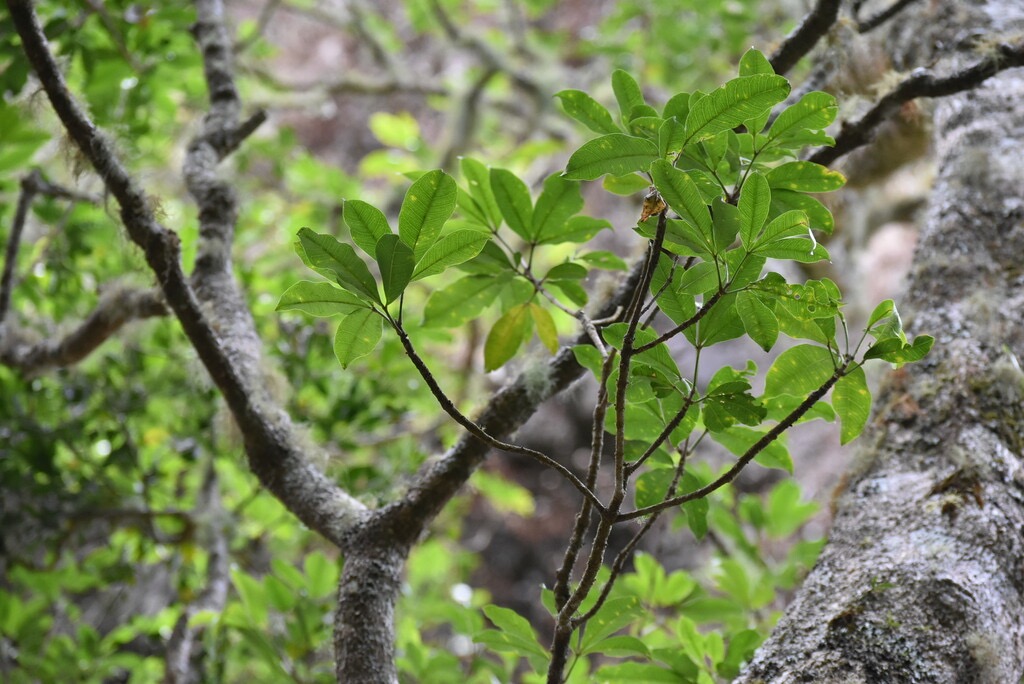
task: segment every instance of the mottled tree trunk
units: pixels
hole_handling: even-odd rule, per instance
[[[739,682],[966,682],[1017,683],[1024,670],[1024,372],[1024,193],[1024,70],[1005,71],[974,91],[937,101],[934,130],[938,171],[904,304],[912,331],[936,336],[935,348],[926,360],[891,373],[884,381],[872,430],[867,434],[837,506],[833,530],[820,560],[780,623]],[[887,41],[898,69],[953,53],[957,66],[979,59],[976,37],[988,34],[1019,42],[1024,26],[1024,2],[988,2],[923,2],[894,28]]]

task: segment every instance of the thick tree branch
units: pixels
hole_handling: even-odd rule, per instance
[[[1024,43],[1017,45],[999,44],[990,55],[971,66],[948,76],[938,76],[924,69],[915,70],[912,74],[879,100],[873,107],[854,123],[845,122],[835,139],[836,143],[833,147],[820,149],[809,157],[809,161],[824,165],[828,165],[848,153],[870,142],[878,127],[904,104],[918,97],[943,97],[973,89],[999,72],[1009,68],[1024,66]]]
[[[234,340],[223,341],[214,330],[181,267],[179,238],[156,221],[146,196],[117,157],[111,144],[75,102],[46,43],[39,21],[28,0],[7,0],[10,15],[22,41],[22,46],[56,112],[69,135],[96,170],[119,205],[121,218],[132,241],[142,248],[147,262],[156,276],[166,300],[230,408],[242,431],[250,465],[263,484],[306,524],[337,544],[366,507],[343,492],[303,458],[289,417],[268,399],[266,390],[239,367],[238,360],[247,356],[230,347]],[[223,322],[235,312],[217,312]],[[214,98],[222,96],[227,90],[211,93]]]
[[[936,102],[933,130],[937,173],[915,254],[903,311],[913,330],[934,335],[937,341],[927,358],[888,375],[883,382],[872,427],[835,496],[835,518],[827,545],[797,596],[738,682],[768,684],[799,681],[888,682],[1017,682],[1024,671],[1024,501],[1021,484],[1024,480],[1024,377],[1019,360],[1024,358],[1024,291],[1020,258],[1024,251],[1020,201],[1024,178],[1018,152],[1024,144],[1024,72],[1007,69],[980,87]],[[1024,25],[1024,7],[1016,0],[980,3],[926,3],[888,28],[885,46],[894,63],[949,58],[960,63],[977,58],[962,38],[965,25],[976,35],[1018,33]]]
[[[0,343],[0,363],[16,369],[23,374],[30,375],[55,367],[66,367],[78,363],[128,323],[137,320],[166,315],[168,311],[161,292],[157,290],[137,290],[116,287],[103,295],[93,312],[70,333],[64,336],[35,342],[26,341],[25,335],[18,335],[9,325]]]
[[[818,0],[813,9],[806,15],[797,28],[787,36],[769,60],[776,73],[781,74],[787,73],[806,55],[813,49],[822,36],[826,34],[835,23],[842,0]]]

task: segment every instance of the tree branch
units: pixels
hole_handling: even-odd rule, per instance
[[[880,26],[917,0],[895,0],[891,5],[866,19],[857,21],[857,31],[861,33],[866,33]]]
[[[814,8],[806,15],[797,28],[788,35],[769,60],[776,73],[784,74],[790,71],[800,59],[809,53],[834,24],[837,18],[841,0],[818,0]]]
[[[416,539],[441,509],[457,492],[488,454],[491,447],[467,432],[441,459],[425,464],[414,477],[405,498],[379,510],[377,514],[386,520],[388,526],[398,532],[402,538]],[[534,370],[523,372],[493,395],[475,422],[484,432],[496,438],[503,438],[514,433],[535,413],[543,402],[565,390],[583,375],[585,369],[577,363],[570,345],[562,348],[548,364],[544,374]],[[596,319],[607,318],[629,304],[639,283],[645,261],[637,262],[616,291],[592,316]],[[586,332],[581,332],[573,344],[592,344]]]
[[[996,46],[991,54],[975,64],[949,76],[937,76],[926,69],[918,69],[883,97],[855,123],[844,123],[836,138],[835,146],[828,148],[822,148],[809,157],[809,161],[827,166],[844,155],[870,142],[877,128],[905,103],[919,97],[943,97],[972,89],[999,72],[1009,68],[1024,66],[1024,44],[1013,45],[1003,44]]]
[[[249,373],[245,373],[238,362],[247,356],[236,349],[237,341],[226,335],[223,340],[210,324],[180,264],[180,242],[176,234],[157,223],[146,196],[114,152],[113,146],[75,102],[49,49],[37,17],[28,0],[7,0],[11,18],[22,40],[22,46],[56,112],[69,135],[95,169],[119,205],[121,218],[132,241],[142,248],[148,264],[156,276],[166,300],[230,408],[243,433],[250,466],[264,485],[307,525],[338,545],[366,507],[338,488],[304,458],[289,417],[269,400],[265,388]],[[230,311],[216,310],[221,322],[235,322]],[[229,91],[221,90],[211,94],[214,100]]]
[[[493,437],[461,412],[441,389],[433,375],[413,346],[405,330],[396,321],[391,321],[408,356],[435,398],[445,412],[469,433],[492,448],[510,453],[528,456],[544,466],[556,471],[582,494],[593,505],[603,513],[604,507],[591,489],[582,482],[567,468],[550,457],[536,450],[521,445],[509,443]]]
[[[19,338],[9,326],[0,343],[0,363],[16,369],[23,374],[31,375],[50,368],[71,366],[85,358],[126,324],[137,320],[166,315],[168,311],[160,290],[138,290],[116,287],[108,294],[104,294],[91,314],[70,333],[62,337],[31,343]]]
[[[742,455],[731,468],[709,484],[692,492],[667,499],[657,504],[621,514],[617,517],[617,522],[631,520],[656,513],[690,501],[702,498],[734,480],[750,461],[797,421],[819,400],[823,397],[842,376],[846,366],[840,366],[822,386],[815,390],[792,412],[767,432]]]
[[[21,237],[28,212],[34,198],[38,194],[81,202],[98,203],[98,199],[86,194],[79,193],[47,181],[37,169],[22,178],[20,185],[21,189],[6,248],[2,276],[0,276],[0,324],[2,324],[9,310],[17,258],[20,249]]]

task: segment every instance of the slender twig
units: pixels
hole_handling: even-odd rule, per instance
[[[572,573],[587,531],[591,526],[592,508],[589,500],[584,500],[579,511],[560,567],[556,574],[553,590],[556,608],[559,612],[570,599],[569,589]],[[604,423],[608,405],[607,383],[614,363],[614,352],[605,357],[600,378],[597,399],[593,413],[592,425],[591,454],[586,485],[594,492],[603,449],[605,429]]]
[[[827,166],[840,157],[870,142],[877,128],[905,103],[919,97],[943,97],[972,89],[1001,71],[1010,68],[1024,66],[1024,43],[1016,45],[1002,44],[996,47],[991,54],[975,64],[948,76],[939,76],[925,69],[916,70],[882,98],[856,122],[844,124],[835,139],[837,143],[833,147],[821,149],[809,157],[809,161]]]
[[[243,39],[235,43],[233,47],[233,52],[237,55],[245,51],[258,41],[263,35],[267,27],[281,4],[281,0],[267,0],[262,7],[257,18],[255,27],[250,34]]]
[[[895,16],[904,9],[918,0],[895,0],[889,7],[871,16],[864,20],[857,20],[857,30],[861,33],[866,33],[880,26]]]
[[[627,478],[625,467],[625,400],[631,359],[636,353],[634,347],[635,337],[643,311],[643,302],[661,252],[667,226],[667,209],[659,213],[656,235],[649,245],[638,282],[626,311],[627,325],[619,358],[614,409],[616,431],[614,439],[614,491],[598,524],[583,573],[578,585],[559,609],[551,647],[551,657],[547,677],[548,684],[559,684],[567,661],[571,637],[576,627],[574,620],[575,614],[592,589],[604,560],[611,532],[617,521],[618,513],[625,498]]]
[[[0,325],[4,320],[10,303],[14,272],[21,241],[21,237],[29,208],[36,193],[35,184],[30,180],[40,175],[38,171],[34,171],[21,180],[21,188],[5,252],[5,260],[2,275],[0,279]]]
[[[14,282],[14,274],[23,231],[29,209],[36,195],[43,195],[63,199],[94,204],[99,203],[99,199],[90,195],[69,189],[46,180],[39,170],[34,170],[21,179],[19,196],[7,243],[2,275],[0,275],[0,323],[3,322],[9,309]]]
[[[691,327],[700,321],[711,309],[718,301],[726,293],[724,289],[719,289],[710,297],[702,305],[691,317],[649,343],[643,344],[635,349],[636,353],[641,353],[655,347]]]
[[[545,90],[529,73],[512,65],[490,45],[471,33],[464,31],[458,27],[438,0],[428,0],[432,11],[448,38],[455,44],[466,48],[477,56],[483,66],[504,73],[516,88],[528,94],[534,102],[538,111],[543,109],[546,103]]]
[[[766,433],[745,452],[728,471],[706,486],[684,495],[667,499],[660,503],[618,515],[617,522],[626,521],[649,515],[694,500],[702,498],[734,480],[739,473],[762,451],[807,412],[819,400],[823,397],[842,376],[847,366],[839,366],[830,378],[822,386],[815,390],[795,409]]]
[[[482,427],[463,414],[443,391],[422,358],[415,349],[407,333],[393,318],[391,322],[408,356],[442,409],[454,420],[476,438],[498,450],[527,456],[556,471],[579,491],[603,514],[606,509],[590,488],[564,466],[548,456],[536,450],[521,445],[505,442],[489,435]]]
[[[603,606],[627,562],[631,557],[638,544],[650,530],[664,511],[660,511],[646,518],[640,528],[619,552],[611,565],[609,576],[603,586],[597,599],[587,612],[573,619],[574,625],[578,627],[586,624]],[[666,491],[665,499],[673,497],[685,470],[689,450],[683,450],[680,455],[680,461],[675,470],[673,479]]]
[[[654,454],[657,450],[669,437],[682,421],[693,404],[696,396],[696,385],[691,383],[691,388],[681,407],[657,437],[652,442],[641,456],[626,467],[627,474],[631,474],[644,464],[650,456]]]
[[[382,513],[390,527],[401,533],[395,540],[401,543],[412,543],[441,509],[457,492],[490,451],[490,447],[467,432],[441,459],[425,463],[412,479],[406,496]],[[585,370],[577,361],[570,346],[565,346],[543,368],[544,385],[537,387],[537,368],[524,371],[492,395],[475,421],[486,433],[497,436],[511,435],[528,420],[548,398],[562,392],[582,376]],[[637,261],[610,298],[593,312],[593,320],[602,320],[617,315],[633,297],[643,270],[643,261]],[[573,344],[592,344],[586,332],[580,332]]]
[[[483,71],[477,76],[465,94],[458,103],[453,121],[449,126],[451,137],[444,150],[440,155],[439,167],[443,169],[451,169],[459,156],[470,147],[474,135],[476,131],[481,109],[480,105],[484,90],[488,84],[498,72],[492,67],[485,67]]]
[[[142,66],[128,48],[124,35],[119,29],[117,23],[110,15],[104,3],[97,0],[83,0],[85,4],[99,17],[111,40],[118,52],[128,65],[137,73],[142,72]]]
[[[776,73],[784,74],[790,71],[800,59],[809,53],[817,43],[831,28],[835,24],[842,0],[818,0],[814,7],[803,19],[797,28],[788,35],[769,60]]]

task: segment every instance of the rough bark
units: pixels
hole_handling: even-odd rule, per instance
[[[1015,68],[990,79],[974,91],[937,102],[935,137],[938,171],[903,308],[909,312],[911,332],[935,334],[936,344],[928,359],[889,374],[877,401],[879,411],[836,506],[835,524],[822,556],[783,618],[739,682],[1017,682],[1024,671],[1024,382],[1019,360],[1024,358],[1024,195],[1024,177],[1018,156],[1024,144],[1024,71]],[[898,69],[929,59],[931,50],[961,49],[951,68],[978,60],[969,48],[978,35],[1020,34],[1024,12],[1019,2],[959,3],[927,3],[893,30],[888,43]],[[962,26],[972,26],[970,42],[964,37]]]

